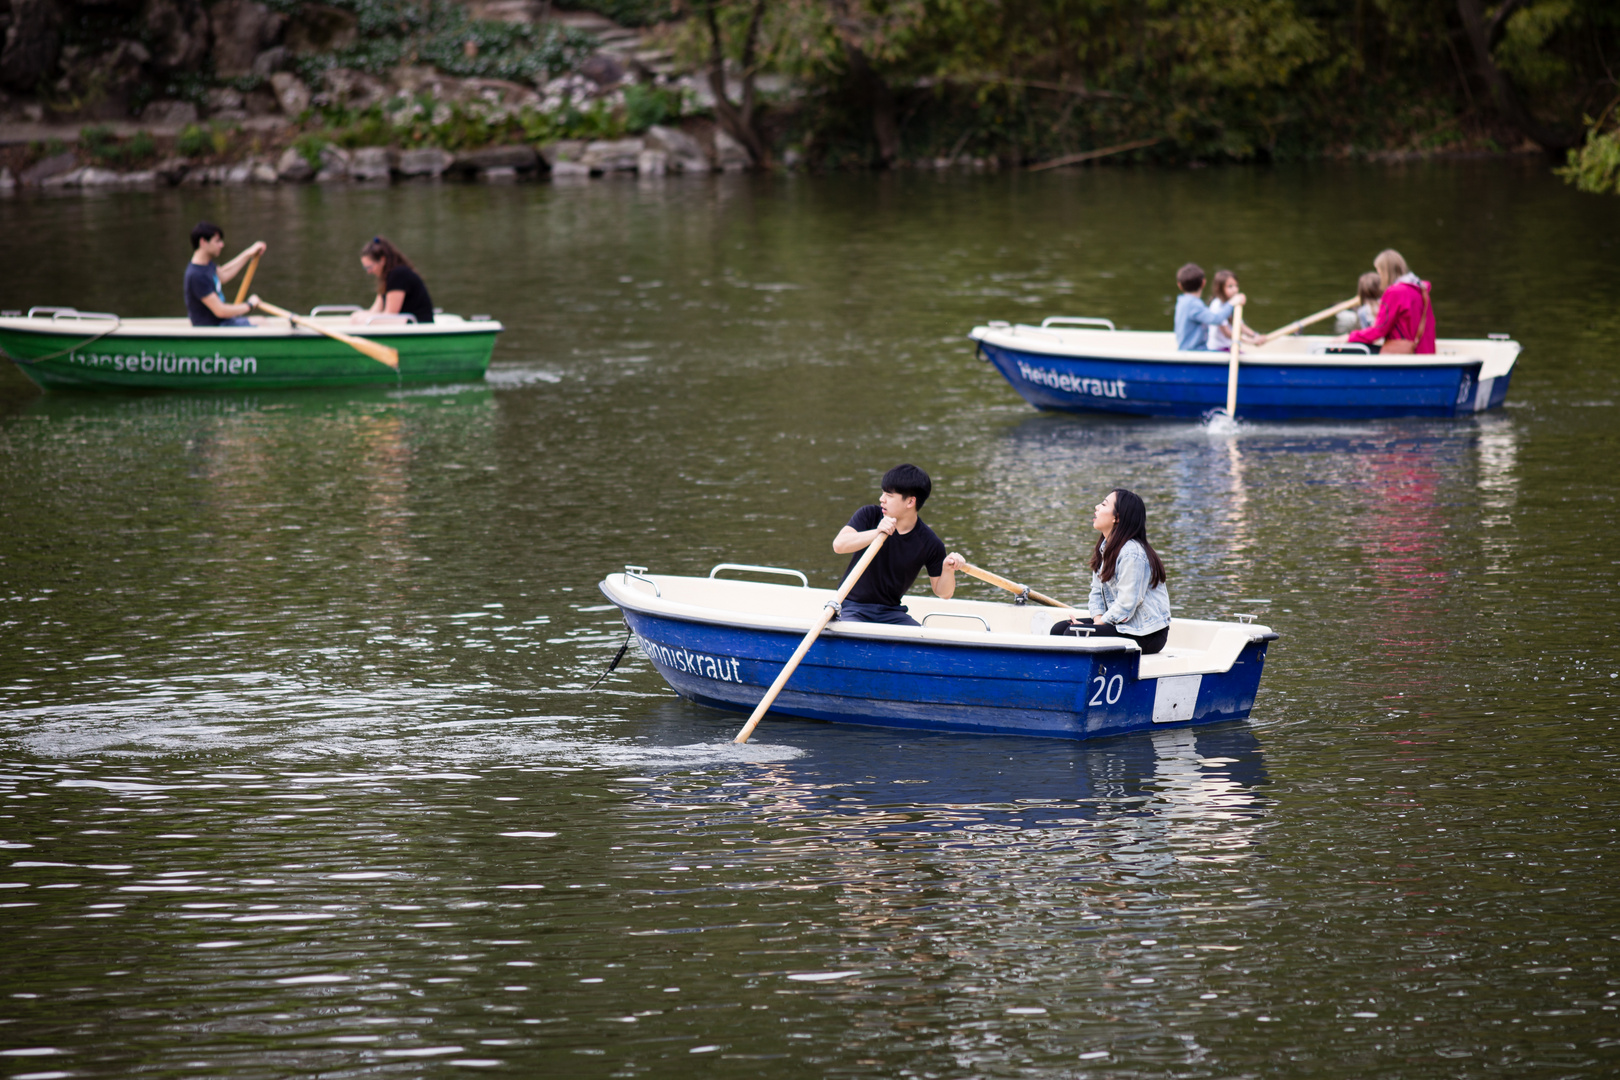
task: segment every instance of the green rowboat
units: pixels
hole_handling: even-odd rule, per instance
[[[479,380],[484,377],[501,324],[483,316],[436,315],[432,324],[394,323],[367,326],[350,324],[351,307],[314,308],[310,319],[332,329],[388,345],[400,353],[397,372],[343,344],[279,318],[265,318],[258,327],[194,327],[185,318],[126,318],[65,308],[33,308],[26,314],[0,314],[0,356],[13,360],[32,381],[46,389],[100,389],[221,390],[318,387]]]

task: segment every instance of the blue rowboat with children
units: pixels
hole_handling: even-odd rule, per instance
[[[936,731],[1077,739],[1246,719],[1253,706],[1269,644],[1279,636],[1264,625],[1174,618],[1164,650],[1148,656],[1128,637],[1053,637],[1052,626],[1074,613],[1068,609],[907,595],[906,606],[921,626],[834,620],[815,640],[772,707],[772,712],[823,721]],[[836,592],[810,587],[800,571],[721,564],[707,578],[651,574],[638,566],[607,576],[599,588],[621,611],[642,652],[677,694],[703,706],[745,712],[753,711]],[[796,577],[797,585],[719,577],[727,569]]]
[[[1327,337],[1284,335],[1259,346],[1244,345],[1240,353],[1236,391],[1236,417],[1257,420],[1290,420],[1316,418],[1462,417],[1502,405],[1521,346],[1504,335],[1494,334],[1485,339],[1438,339],[1434,354],[1376,354],[1370,347]],[[1227,406],[1230,356],[1224,351],[1179,351],[1173,332],[1119,331],[1107,318],[1046,318],[1039,326],[993,322],[973,328],[968,337],[978,343],[978,351],[1026,401],[1038,409],[1197,419]]]

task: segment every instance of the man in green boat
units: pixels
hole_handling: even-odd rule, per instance
[[[209,222],[199,222],[190,233],[194,252],[184,276],[184,292],[189,317],[193,326],[218,327],[245,327],[257,324],[246,316],[257,306],[258,296],[251,296],[243,303],[229,303],[225,298],[222,284],[235,278],[251,259],[263,253],[268,246],[262,241],[256,242],[224,265],[216,264],[225,247],[223,229]]]

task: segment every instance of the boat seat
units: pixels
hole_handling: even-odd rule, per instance
[[[1246,626],[1216,628],[1204,648],[1192,648],[1170,645],[1156,654],[1142,656],[1139,663],[1139,678],[1146,679],[1197,673],[1223,672],[1230,669],[1244,649],[1252,640],[1252,635]],[[1172,635],[1177,626],[1173,623]]]

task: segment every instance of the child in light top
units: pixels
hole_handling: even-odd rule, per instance
[[[1212,312],[1218,304],[1224,305],[1227,317],[1224,321],[1209,327],[1207,347],[1211,350],[1225,352],[1230,350],[1232,344],[1231,333],[1231,323],[1232,305],[1245,299],[1239,290],[1238,282],[1232,271],[1222,269],[1216,272],[1213,279],[1213,295],[1209,305]],[[1244,342],[1259,345],[1264,344],[1266,339],[1246,325],[1241,329]]]
[[[1355,310],[1357,329],[1364,330],[1371,327],[1377,320],[1380,299],[1383,295],[1384,289],[1378,273],[1374,271],[1363,274],[1358,281],[1358,296],[1359,305]]]
[[[1229,302],[1207,306],[1200,300],[1205,281],[1204,271],[1197,264],[1189,263],[1179,269],[1176,276],[1179,290],[1174,316],[1174,334],[1178,351],[1208,351],[1208,339],[1207,328],[1225,321],[1230,317],[1230,303],[1246,303],[1246,297],[1239,294]]]

